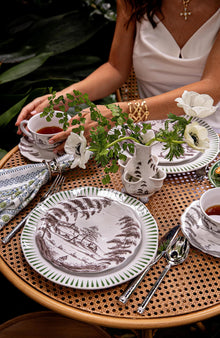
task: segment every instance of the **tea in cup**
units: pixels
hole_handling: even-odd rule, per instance
[[[200,207],[202,215],[201,215],[203,225],[207,228],[218,232],[220,231],[220,187],[216,187],[218,188],[213,188],[208,190],[204,193],[203,194],[200,199]]]
[[[56,110],[54,115],[49,122],[46,119],[46,117],[40,117],[41,113],[37,114],[33,116],[28,120],[23,120],[20,125],[20,127],[23,133],[27,136],[34,141],[35,145],[40,148],[46,150],[52,150],[60,144],[60,142],[59,142],[52,144],[49,143],[49,139],[53,136],[62,131],[63,131],[62,126],[63,125],[59,123],[60,117],[59,118],[55,116],[58,111],[57,112]]]

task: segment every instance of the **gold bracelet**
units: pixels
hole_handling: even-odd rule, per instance
[[[132,118],[135,123],[141,121],[146,121],[149,115],[149,113],[147,105],[145,100],[141,101],[142,102],[138,101],[133,101],[128,103],[129,117]]]

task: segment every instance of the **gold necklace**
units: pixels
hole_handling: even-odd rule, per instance
[[[183,8],[184,6],[183,12],[180,13],[180,16],[183,16],[185,20],[186,21],[191,14],[191,13],[192,12],[188,11],[188,7],[190,0],[183,0]]]

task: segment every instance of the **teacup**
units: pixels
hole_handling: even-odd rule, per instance
[[[59,142],[52,144],[49,143],[49,139],[53,136],[62,131],[63,131],[62,126],[63,125],[59,123],[60,117],[59,118],[55,116],[58,111],[55,111],[55,113],[51,120],[52,121],[47,122],[46,117],[40,117],[41,113],[37,114],[33,116],[28,120],[23,120],[20,125],[20,127],[23,133],[35,142],[33,143],[38,147],[42,149],[51,151],[59,144],[61,144]]]
[[[201,217],[203,225],[210,230],[216,231],[219,232],[220,230],[220,213],[219,215],[220,207],[220,187],[216,187],[218,188],[213,188],[208,190],[201,196],[200,201]]]

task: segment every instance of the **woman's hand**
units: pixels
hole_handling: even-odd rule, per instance
[[[60,155],[64,152],[64,145],[66,140],[72,131],[72,129],[76,127],[71,125],[73,119],[77,119],[77,114],[76,116],[69,120],[69,126],[67,130],[59,133],[52,137],[48,142],[52,144],[58,142],[62,142],[61,144],[54,149],[54,152]],[[90,114],[90,110],[89,108],[82,110],[82,117],[85,118],[84,131],[84,135],[89,142],[89,136],[91,128],[92,128],[97,126],[97,122],[91,120]],[[108,118],[112,118],[111,111],[104,106],[98,106],[98,107],[103,115],[104,115]]]
[[[22,133],[20,129],[20,124],[22,120],[31,118],[32,116],[43,111],[44,108],[48,106],[48,97],[52,95],[50,94],[39,97],[35,99],[24,107],[21,111],[19,115],[15,124],[18,128],[17,134],[21,134]]]
[[[50,138],[49,143],[53,144],[54,143],[59,142],[63,142],[53,150],[54,152],[60,155],[64,153],[64,148],[65,142],[68,137],[74,128],[76,128],[76,126],[74,126],[71,124],[73,119],[77,119],[77,116],[74,116],[73,118],[69,120],[69,126],[66,131],[61,132],[57,134]],[[84,109],[82,112],[82,117],[86,119],[84,127],[85,128],[84,132],[84,136],[88,139],[89,139],[89,133],[91,128],[96,126],[97,124],[96,122],[91,120],[90,115],[90,110],[88,109]]]
[[[48,97],[51,97],[51,94],[46,94],[46,95],[39,97],[35,99],[24,107],[21,111],[19,115],[15,124],[18,128],[17,134],[21,134],[22,133],[20,129],[20,124],[22,120],[27,119],[27,120],[31,118],[35,114],[43,112],[44,108],[48,106],[49,104]],[[62,92],[57,92],[56,95],[56,97],[62,95]],[[59,105],[53,107],[58,110],[59,110]]]

